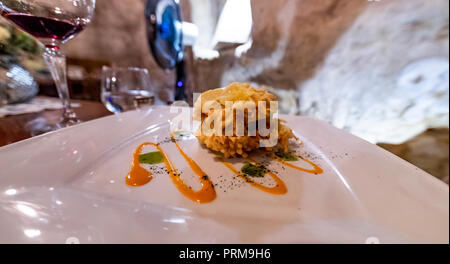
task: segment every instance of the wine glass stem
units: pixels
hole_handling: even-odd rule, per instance
[[[75,113],[71,107],[70,102],[70,98],[68,86],[67,82],[66,63],[66,57],[59,50],[56,46],[54,47],[47,47],[43,55],[45,61],[48,67],[51,72],[53,78],[60,98],[62,102],[64,109],[62,119],[60,123],[61,126],[69,126],[74,124],[79,123]]]

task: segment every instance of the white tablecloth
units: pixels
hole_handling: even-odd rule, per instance
[[[0,107],[0,118],[5,116],[12,115],[17,115],[21,114],[39,112],[44,110],[48,110],[63,109],[61,101],[57,98],[41,96],[39,96],[26,103],[7,105]],[[78,107],[81,105],[76,103],[71,103],[72,107]]]

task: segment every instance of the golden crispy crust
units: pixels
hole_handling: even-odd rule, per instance
[[[204,134],[200,128],[196,135],[200,143],[212,150],[223,153],[226,158],[231,157],[240,156],[247,157],[251,151],[261,148],[260,141],[269,137],[261,137],[257,130],[255,136],[236,136],[236,123],[233,124],[233,136],[225,136],[225,125],[231,125],[225,118],[226,101],[237,102],[242,101],[249,102],[253,102],[256,107],[255,110],[258,111],[258,102],[263,101],[267,103],[266,120],[273,120],[273,116],[270,115],[270,110],[269,106],[271,101],[276,101],[276,96],[264,90],[259,90],[255,89],[248,84],[234,83],[225,88],[221,88],[204,92],[194,106],[194,119],[204,122],[206,118],[212,117],[216,115],[217,118],[222,120],[223,130],[222,136],[212,135],[208,136]],[[277,133],[278,143],[287,153],[290,138],[296,138],[292,132],[291,129],[282,124],[280,120],[274,120],[278,122],[278,131],[272,131],[269,133]],[[214,110],[203,109],[206,103],[212,101],[214,101],[220,104],[221,108]],[[248,129],[247,125],[249,113],[245,110],[244,114],[245,118],[245,135],[248,135]],[[237,105],[238,108],[243,108],[247,105],[245,103]],[[273,148],[263,148],[269,150]],[[237,113],[232,112],[234,116]]]

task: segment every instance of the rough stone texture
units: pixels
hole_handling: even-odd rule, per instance
[[[252,5],[254,17],[254,27],[252,35],[254,44],[242,60],[237,62],[234,68],[225,73],[221,83],[226,83],[233,79],[250,80],[277,88],[288,89],[296,89],[299,83],[312,77],[316,68],[324,59],[329,51],[335,44],[337,40],[351,25],[366,3],[365,1],[307,0],[298,1],[292,0],[275,1],[265,0],[253,0]]]
[[[449,96],[448,57],[448,1],[411,1],[384,1],[368,5],[352,26],[342,37],[329,53],[323,64],[317,71],[314,77],[299,86],[301,93],[300,112],[330,121],[336,126],[347,130],[372,142],[401,143],[431,127],[448,126],[448,100]]]
[[[431,127],[448,126],[448,1],[442,0],[423,1],[413,0],[382,1],[378,2],[330,0],[285,0],[280,6],[279,1],[256,0],[252,2],[255,23],[253,47],[239,60],[232,60],[228,54],[222,57],[222,63],[210,62],[210,65],[230,66],[223,75],[220,84],[212,84],[214,77],[197,83],[208,83],[209,87],[224,85],[232,81],[249,81],[282,89],[297,90],[299,99],[298,113],[317,117],[328,121],[337,127],[345,129],[372,142],[401,143]],[[210,76],[207,71],[222,71],[215,67],[207,68],[208,63],[203,62],[198,64],[204,76]]]

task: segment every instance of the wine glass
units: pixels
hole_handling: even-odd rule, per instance
[[[56,85],[58,93],[64,108],[63,115],[59,123],[51,130],[76,124],[80,122],[75,113],[71,107],[66,72],[66,59],[60,50],[61,45],[71,39],[78,33],[83,30],[92,19],[94,14],[95,4],[95,0],[0,0],[0,9],[1,15],[22,29],[35,37],[45,45],[44,60],[49,68]]]

